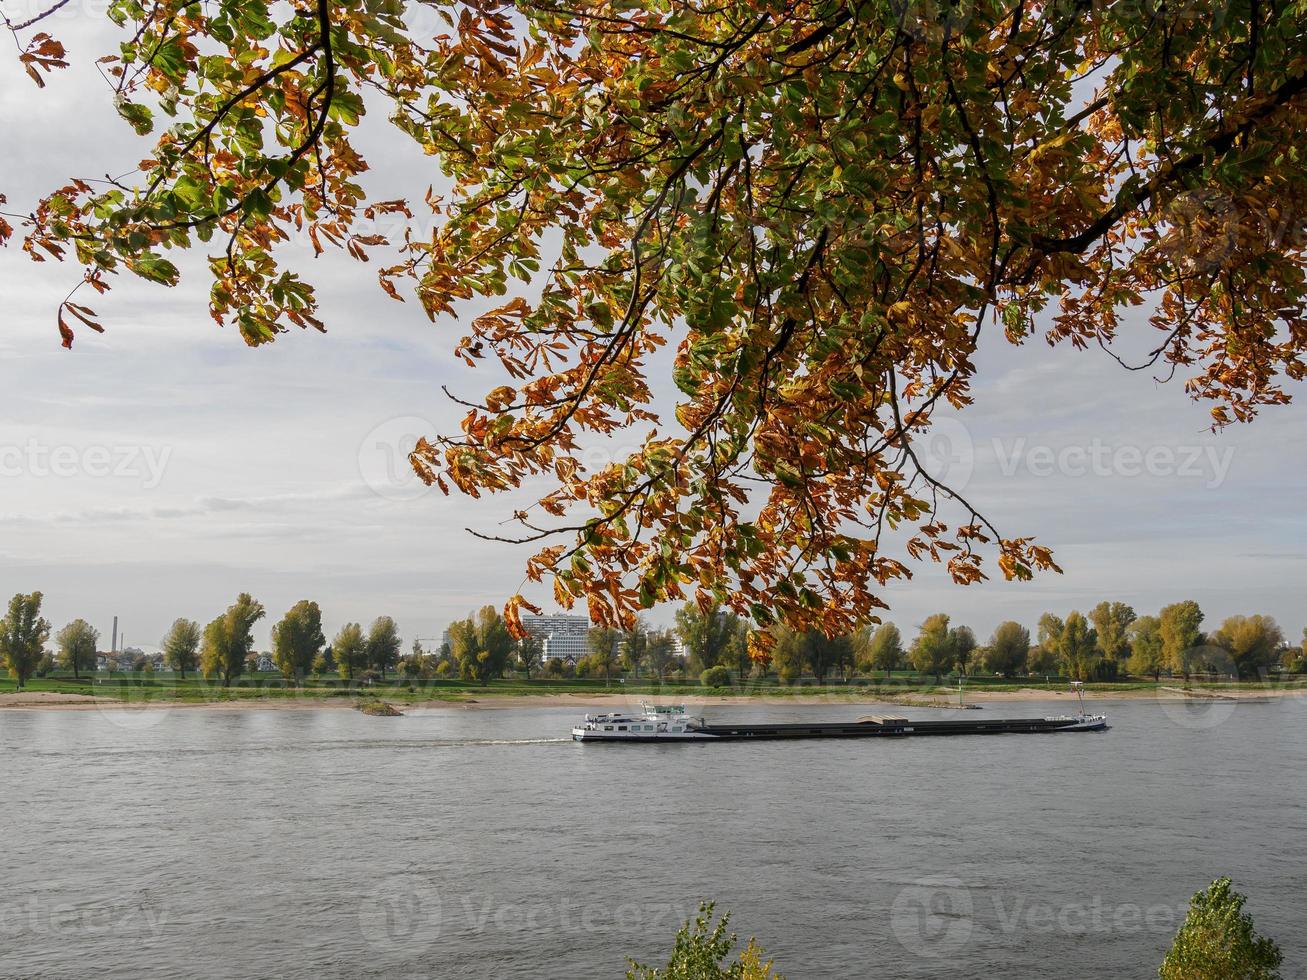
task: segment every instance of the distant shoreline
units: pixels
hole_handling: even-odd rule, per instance
[[[695,710],[712,706],[780,704],[810,705],[823,704],[876,705],[916,709],[957,710],[957,692],[941,687],[933,692],[889,696],[855,692],[736,694],[694,693],[678,691],[661,694],[581,692],[504,693],[478,691],[465,696],[436,699],[413,699],[387,696],[381,691],[375,697],[396,704],[401,710],[426,709],[492,710],[519,707],[565,707],[592,708],[634,705],[644,700],[683,703]],[[0,692],[0,709],[77,710],[134,709],[283,710],[353,709],[366,692],[358,697],[323,697],[280,694],[209,700],[176,699],[164,697],[140,700],[47,691]],[[1181,701],[1243,701],[1296,696],[1307,697],[1307,688],[1266,687],[1202,689],[1187,694],[1177,686],[1149,687],[1119,690],[1085,690],[1085,700],[1166,703]],[[1028,687],[1001,691],[966,691],[965,703],[986,704],[1050,701],[1077,702],[1074,693]]]

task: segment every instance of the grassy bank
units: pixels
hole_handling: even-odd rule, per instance
[[[225,688],[219,682],[192,675],[182,679],[168,672],[153,674],[100,674],[78,680],[64,674],[29,680],[26,691],[111,698],[134,703],[149,702],[205,703],[220,702],[351,699],[364,696],[402,703],[433,701],[463,702],[523,696],[650,697],[669,699],[720,695],[769,699],[824,697],[835,701],[880,699],[910,704],[956,702],[956,682],[937,685],[932,677],[909,672],[818,684],[812,677],[787,687],[770,678],[710,689],[692,680],[614,679],[610,685],[601,679],[566,679],[510,677],[481,684],[459,680],[414,680],[392,677],[365,686],[336,677],[306,678],[298,685],[273,673],[244,675]],[[1253,681],[1152,679],[1086,684],[1086,693],[1099,697],[1176,696],[1181,689],[1197,696],[1307,691],[1307,678],[1296,676]],[[1060,678],[973,678],[965,680],[966,697],[988,699],[1045,691],[1050,697],[1067,695],[1068,682]],[[16,691],[13,678],[0,678],[0,695]]]

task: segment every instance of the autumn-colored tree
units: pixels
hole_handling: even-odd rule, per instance
[[[40,614],[43,597],[40,591],[29,594],[16,594],[11,598],[5,617],[0,620],[0,658],[16,681],[16,689],[23,690],[26,681],[37,669],[44,655],[44,644],[49,639],[50,625]]]
[[[883,670],[887,678],[891,677],[891,672],[902,663],[904,656],[900,631],[894,623],[883,623],[872,632],[864,630],[859,638],[858,659],[864,670]]]
[[[1194,668],[1194,653],[1202,640],[1201,626],[1203,614],[1197,602],[1190,599],[1164,607],[1159,614],[1159,632],[1163,645],[1163,659],[1169,669],[1184,676],[1186,681]]]
[[[770,637],[762,635],[762,631],[751,630],[746,641],[748,653],[752,665],[751,672],[759,676],[765,677],[772,667],[773,659]]]
[[[1211,635],[1210,641],[1228,652],[1239,677],[1256,677],[1263,674],[1280,658],[1280,649],[1284,642],[1283,632],[1272,617],[1261,615],[1247,616],[1233,616],[1226,619],[1218,630]]]
[[[99,634],[88,622],[79,618],[70,622],[59,631],[55,638],[58,649],[57,663],[64,669],[72,668],[75,678],[79,678],[81,667],[94,672],[96,665]]]
[[[1154,681],[1159,680],[1161,671],[1166,668],[1165,651],[1158,618],[1153,616],[1141,616],[1131,624],[1130,631],[1131,655],[1128,662],[1129,672],[1137,676],[1153,675]]]
[[[422,210],[379,275],[396,300],[413,294],[432,318],[496,298],[454,349],[467,364],[499,360],[509,381],[471,398],[459,429],[420,440],[411,459],[423,479],[476,496],[548,479],[536,508],[518,508],[531,580],[551,578],[560,603],[585,602],[597,623],[628,626],[639,609],[694,594],[766,623],[847,633],[883,602],[883,586],[910,573],[904,557],[941,560],[961,584],[982,578],[988,553],[1009,579],[1054,567],[1048,550],[989,521],[977,506],[922,468],[919,449],[938,407],[967,405],[981,331],[1114,350],[1124,308],[1146,303],[1154,336],[1142,366],[1183,367],[1192,396],[1210,401],[1216,426],[1287,400],[1283,380],[1302,376],[1307,317],[1301,218],[1307,207],[1307,161],[1299,150],[1307,115],[1307,52],[1299,6],[1238,0],[1197,11],[1191,5],[973,2],[957,5],[734,0],[706,5],[442,0],[438,35],[404,22],[421,5],[110,0],[107,13],[126,32],[102,60],[119,114],[144,138],[141,171],[106,180],[76,179],[0,221],[0,241],[19,233],[33,258],[73,258],[88,289],[103,291],[120,271],[169,285],[180,275],[169,253],[199,245],[210,253],[211,315],[259,345],[292,326],[321,327],[312,286],[279,263],[292,232],[363,259],[386,246],[373,220]],[[433,158],[445,180],[420,203],[366,197],[357,138],[364,96]],[[25,67],[39,85],[66,57],[41,13],[13,26]],[[587,435],[629,429],[639,447],[601,467],[585,466]],[[676,404],[668,419],[654,409],[655,351],[671,344]],[[61,303],[56,319],[66,344],[97,318],[81,296]],[[507,606],[514,633],[522,597]]]
[[[317,603],[309,600],[299,600],[271,630],[273,661],[284,677],[301,679],[312,670],[313,664],[326,641],[321,626],[321,612]]]
[[[1026,670],[1030,648],[1030,635],[1028,629],[1013,621],[1005,621],[998,626],[991,637],[986,653],[985,665],[988,670],[1010,678]]]

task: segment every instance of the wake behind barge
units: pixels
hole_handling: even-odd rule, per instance
[[[1064,715],[1039,718],[925,721],[899,717],[869,716],[850,722],[825,723],[709,724],[702,718],[688,717],[683,705],[661,706],[643,705],[639,712],[587,715],[583,724],[572,729],[574,741],[635,742],[733,741],[756,740],[974,735],[1102,731],[1108,727],[1106,715]]]

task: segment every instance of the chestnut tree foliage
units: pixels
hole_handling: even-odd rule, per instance
[[[69,259],[101,293],[121,271],[172,285],[176,250],[199,246],[210,256],[212,316],[257,346],[293,326],[322,328],[311,284],[278,262],[292,232],[363,259],[384,255],[379,285],[396,300],[415,299],[433,320],[490,296],[494,308],[475,317],[455,350],[471,366],[497,361],[494,390],[468,398],[460,432],[431,433],[410,456],[422,479],[475,496],[522,486],[543,487],[514,540],[536,544],[528,577],[549,580],[564,607],[583,598],[597,622],[630,625],[641,606],[689,596],[770,622],[844,633],[884,604],[879,594],[918,557],[942,561],[960,584],[982,579],[987,557],[1010,579],[1054,566],[1050,552],[1027,537],[1008,536],[920,465],[921,440],[938,408],[966,406],[979,332],[1000,330],[1017,345],[1039,331],[1050,341],[1115,349],[1123,309],[1143,305],[1153,333],[1144,367],[1182,372],[1192,397],[1211,400],[1214,425],[1250,418],[1304,373],[1303,237],[1307,4],[1300,0],[1162,3],[1158,0],[433,0],[395,0],[111,0],[107,14],[123,31],[121,46],[101,60],[117,110],[151,146],[136,173],[106,181],[75,179],[0,226],[36,259]],[[419,199],[365,195],[355,131],[365,110],[382,113],[432,157],[434,191]],[[25,65],[39,85],[67,58],[39,14],[13,26]],[[617,435],[639,446],[607,466],[583,467],[581,447]],[[63,341],[98,324],[92,308],[71,298],[58,309]],[[655,411],[651,370],[672,362],[673,412]],[[374,234],[378,215],[417,217],[400,241]]]

